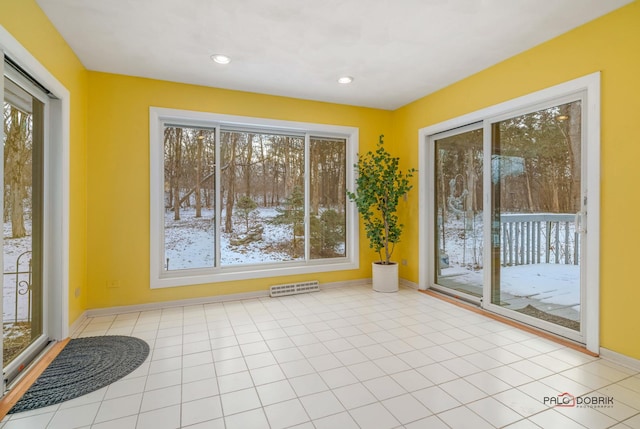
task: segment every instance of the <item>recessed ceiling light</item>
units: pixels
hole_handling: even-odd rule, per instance
[[[338,83],[343,84],[348,84],[353,82],[353,77],[349,76],[343,76],[338,79]]]
[[[211,59],[215,62],[219,64],[226,64],[230,63],[231,59],[227,56],[222,54],[215,54],[211,56]]]

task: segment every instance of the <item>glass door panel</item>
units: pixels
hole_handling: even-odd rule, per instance
[[[42,229],[43,179],[42,172],[44,104],[11,80],[5,77],[4,82],[3,112],[4,180],[3,245],[4,268],[3,279],[3,366],[16,363],[20,358],[21,353],[43,334],[42,299]]]
[[[491,304],[558,326],[580,332],[581,322],[581,232],[580,225],[582,213],[581,156],[581,102],[575,101],[507,119],[491,124],[491,141],[492,243]]]
[[[480,298],[483,292],[483,132],[482,128],[464,132],[434,140],[435,146],[435,221],[435,284],[465,294]]]

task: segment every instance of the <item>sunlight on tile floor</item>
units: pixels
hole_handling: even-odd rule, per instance
[[[55,406],[8,416],[0,424],[1,429],[170,429],[175,428],[268,429],[295,428],[303,429],[470,428],[640,428],[640,373],[609,361],[589,356],[410,289],[403,289],[397,294],[378,294],[361,285],[295,296],[198,305],[89,318],[74,336],[131,335],[147,340],[152,350],[145,364],[124,379],[88,395]],[[593,401],[606,402],[613,397],[613,405],[592,407],[557,407],[543,402],[564,392]]]

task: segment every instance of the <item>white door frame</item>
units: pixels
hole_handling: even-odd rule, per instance
[[[420,129],[418,135],[419,157],[419,169],[427,174],[421,174],[419,190],[420,229],[419,252],[421,261],[419,273],[419,289],[426,289],[432,287],[434,274],[433,226],[434,218],[433,208],[434,182],[434,159],[433,145],[429,145],[429,136],[480,121],[484,122],[496,117],[528,109],[534,106],[560,100],[566,96],[582,92],[586,93],[583,103],[583,171],[588,171],[588,175],[582,175],[583,186],[588,202],[589,211],[586,217],[586,234],[584,246],[589,249],[582,261],[582,271],[584,282],[581,311],[584,315],[582,326],[583,330],[583,341],[587,349],[595,353],[599,353],[599,326],[600,214],[600,73],[596,72],[537,92],[526,95],[455,118]],[[490,192],[484,183],[485,209],[490,207]]]
[[[70,93],[37,59],[14,38],[4,27],[0,26],[0,57],[7,56],[38,82],[49,90],[55,98],[49,100],[48,124],[45,124],[44,173],[43,266],[43,277],[46,281],[43,292],[45,299],[43,307],[44,315],[44,324],[48,327],[50,339],[61,340],[69,336],[69,166],[70,104]]]

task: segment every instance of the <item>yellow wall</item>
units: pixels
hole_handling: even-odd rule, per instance
[[[272,284],[308,279],[308,275],[251,280],[150,290],[149,283],[149,106],[163,107],[257,117],[358,127],[360,132],[361,149],[367,150],[375,145],[379,134],[389,134],[391,113],[386,111],[277,97],[94,72],[90,72],[88,172],[88,281],[90,285],[88,307],[95,308],[201,297],[223,294],[265,290]],[[360,243],[362,269],[313,275],[322,283],[370,277],[370,262],[374,257],[365,240]],[[119,282],[119,288],[107,288],[109,282]]]
[[[70,226],[69,319],[72,323],[87,309],[86,266],[86,142],[87,126],[86,122],[87,110],[87,72],[76,56],[41,10],[33,0],[0,0],[0,24],[17,40],[68,89],[71,95],[70,118]],[[79,297],[75,296],[75,289],[79,288]]]
[[[640,193],[634,189],[640,181],[640,140],[637,128],[640,113],[640,2],[635,2],[625,7],[417,101],[394,112],[393,124],[397,141],[403,142],[404,157],[413,160],[417,168],[417,135],[420,128],[452,118],[597,71],[602,71],[601,137],[601,346],[640,360],[640,338],[632,333],[640,324],[640,313],[637,309],[640,299],[640,288],[637,283],[638,244],[640,240],[640,231],[637,227],[637,214],[640,210]],[[413,216],[407,236],[410,244],[408,279],[417,281],[417,216]],[[417,202],[415,198],[412,211],[417,214]]]
[[[84,309],[170,300],[264,289],[266,284],[298,279],[294,277],[153,290],[149,289],[149,214],[148,107],[154,106],[300,121],[317,122],[360,127],[361,152],[373,147],[379,134],[384,133],[393,153],[403,156],[403,167],[418,167],[417,133],[420,128],[597,71],[602,71],[601,332],[601,346],[640,360],[640,340],[629,334],[640,324],[640,313],[635,309],[640,297],[640,289],[635,283],[636,243],[640,242],[640,231],[634,227],[636,215],[640,210],[640,194],[632,188],[640,180],[640,147],[636,130],[640,109],[640,3],[634,3],[393,112],[274,97],[91,72],[86,71],[43,14],[33,0],[0,0],[0,23],[71,91],[71,251],[70,320],[75,320]],[[406,230],[396,258],[408,260],[408,265],[401,268],[401,276],[413,282],[418,281],[418,193],[413,191],[401,208]],[[361,270],[320,274],[317,278],[323,282],[363,278],[369,275],[368,263],[373,257],[364,239],[361,244]],[[120,288],[106,289],[107,281],[121,281]],[[75,287],[81,288],[80,299],[72,297]]]

